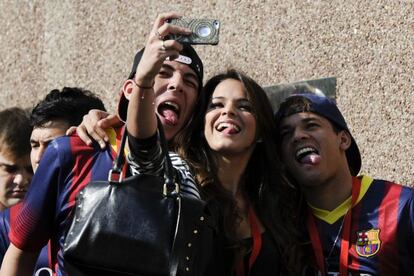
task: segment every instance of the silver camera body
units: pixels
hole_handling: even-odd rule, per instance
[[[192,34],[188,35],[172,34],[166,37],[166,39],[173,39],[181,43],[188,44],[203,44],[218,45],[219,39],[220,21],[215,19],[199,19],[183,18],[178,19],[172,19],[168,21],[169,24],[173,24],[178,26],[187,28],[192,30]]]

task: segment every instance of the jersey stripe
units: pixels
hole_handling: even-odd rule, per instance
[[[392,185],[386,181],[385,186],[385,195],[379,208],[378,227],[380,230],[380,239],[382,244],[382,248],[383,254],[378,254],[380,275],[398,275],[398,244],[396,241],[396,237],[398,222],[398,216],[400,197],[402,186]],[[391,267],[392,264],[396,264],[395,265]]]

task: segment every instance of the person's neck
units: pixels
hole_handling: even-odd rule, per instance
[[[325,210],[332,211],[345,201],[345,200],[351,196],[352,192],[352,176],[349,172],[345,172],[342,174],[336,175],[317,185],[308,186],[304,187],[303,191],[309,204],[310,204],[314,207]]]
[[[220,155],[222,156],[218,156],[218,177],[221,183],[225,189],[229,191],[235,196],[240,188],[240,185],[242,181],[242,177],[244,173],[248,163],[250,156],[243,155],[239,156],[238,155],[226,156]]]

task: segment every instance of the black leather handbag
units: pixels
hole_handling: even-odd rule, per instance
[[[188,197],[180,193],[179,179],[172,166],[161,125],[158,130],[165,160],[165,177],[141,174],[123,179],[122,168],[125,161],[123,153],[127,134],[124,130],[119,151],[112,170],[109,173],[109,181],[94,181],[88,184],[77,196],[73,220],[70,228],[67,233],[64,246],[64,261],[65,271],[70,275],[182,275],[204,275],[208,269],[212,253],[210,248],[216,231],[214,222],[206,211],[205,203],[201,200]]]

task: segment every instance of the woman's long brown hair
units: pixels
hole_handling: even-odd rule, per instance
[[[301,269],[302,251],[299,242],[299,233],[296,223],[293,218],[297,206],[296,191],[289,182],[284,174],[277,152],[272,108],[265,92],[255,81],[239,71],[230,70],[225,73],[219,74],[211,78],[206,84],[199,99],[198,107],[188,128],[178,137],[179,145],[176,150],[189,164],[201,189],[203,195],[206,200],[212,199],[219,203],[222,213],[221,223],[227,240],[232,243],[237,250],[240,241],[235,238],[236,231],[240,218],[235,201],[231,193],[223,188],[218,178],[218,170],[217,163],[204,136],[204,120],[208,105],[214,91],[218,84],[227,79],[239,80],[243,85],[249,99],[252,104],[257,126],[257,136],[261,142],[257,142],[244,174],[244,184],[241,188],[243,194],[256,211],[257,215],[270,235],[282,258],[282,262],[287,274],[298,275]]]

